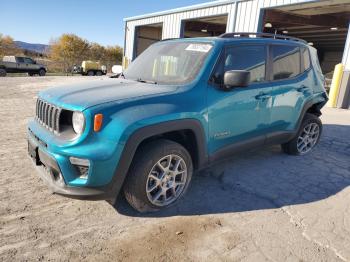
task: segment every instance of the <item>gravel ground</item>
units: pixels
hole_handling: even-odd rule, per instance
[[[0,255],[0,261],[75,261],[79,260],[98,261],[148,261],[152,260],[165,261],[179,260],[196,261],[350,261],[350,110],[323,109],[324,132],[319,145],[312,153],[302,157],[287,156],[281,152],[279,145],[241,154],[227,162],[195,176],[187,194],[177,205],[165,211],[144,216],[135,213],[121,198],[114,207],[104,201],[94,202],[74,200],[51,194],[39,178],[27,155],[26,134],[26,122],[33,116],[35,99],[38,91],[47,87],[63,83],[83,81],[84,77],[15,77],[0,79]]]

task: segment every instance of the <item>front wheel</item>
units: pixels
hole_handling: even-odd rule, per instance
[[[322,131],[322,123],[320,119],[316,116],[312,114],[307,113],[304,118],[301,125],[299,130],[294,138],[290,141],[288,143],[282,144],[282,148],[287,154],[296,155],[303,155],[309,152],[318,144]]]
[[[45,76],[46,75],[46,71],[44,69],[40,69],[38,73],[40,77],[41,76]]]
[[[162,139],[157,141],[151,142],[139,149],[135,156],[124,187],[124,193],[127,200],[131,206],[140,212],[150,212],[165,208],[176,202],[185,192],[191,180],[193,169],[191,157],[186,149],[181,145],[172,141]]]

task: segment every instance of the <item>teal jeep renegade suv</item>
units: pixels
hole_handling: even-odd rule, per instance
[[[53,88],[40,92],[37,99],[35,118],[28,123],[28,151],[43,178],[55,193],[81,199],[114,200],[121,190],[132,207],[141,212],[155,211],[173,204],[184,194],[189,185],[193,172],[202,169],[215,162],[226,158],[238,151],[271,144],[281,144],[284,152],[295,155],[303,155],[311,151],[319,141],[322,129],[320,110],[328,100],[324,87],[324,80],[318,61],[316,50],[301,40],[285,36],[256,33],[229,33],[219,37],[169,40],[159,42],[151,46],[132,62],[126,71],[117,78],[101,79],[73,85]]]

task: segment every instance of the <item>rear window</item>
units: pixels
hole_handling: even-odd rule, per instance
[[[272,45],[271,50],[273,61],[273,80],[278,80],[291,78],[297,76],[300,72],[300,58],[299,47],[295,46],[281,45]]]
[[[16,59],[18,63],[24,63],[24,61],[23,57],[17,57]]]

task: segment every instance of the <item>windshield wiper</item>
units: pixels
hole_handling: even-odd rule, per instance
[[[144,80],[140,78],[136,79],[136,81],[144,83],[157,84],[157,82],[156,81],[148,80]]]

